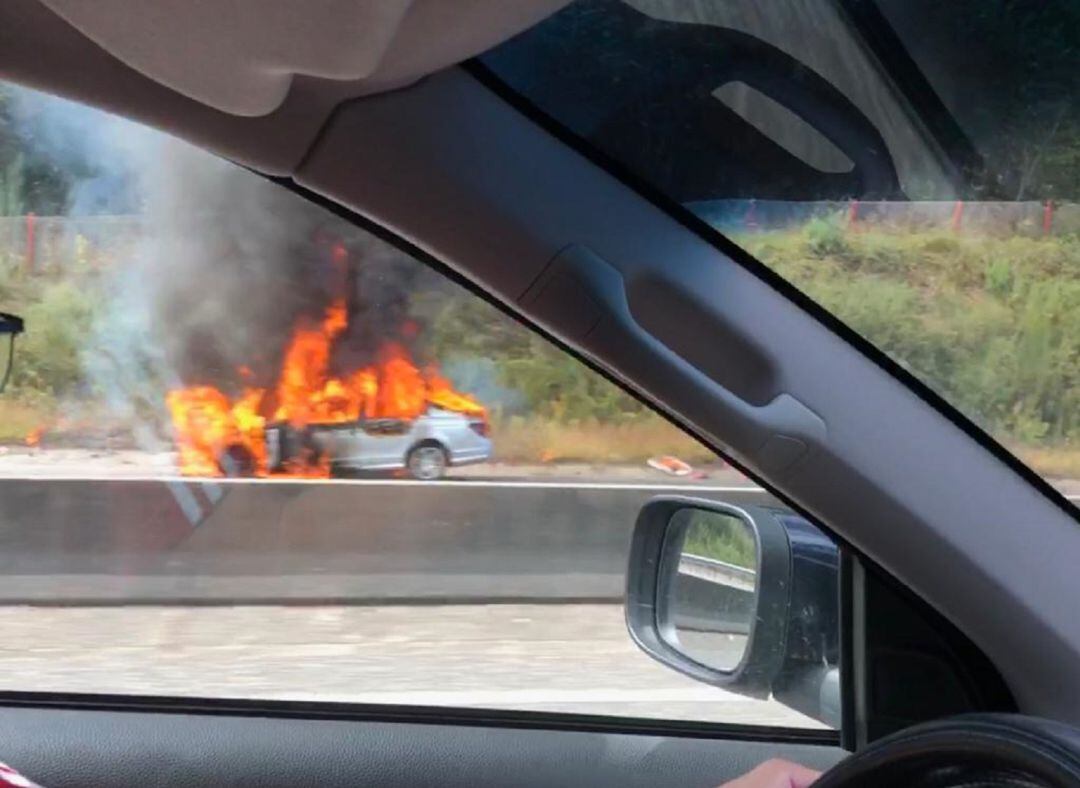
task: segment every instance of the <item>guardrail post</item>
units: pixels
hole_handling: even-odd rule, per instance
[[[951,228],[953,232],[959,232],[961,229],[964,210],[964,200],[957,200],[954,207],[951,219]]]
[[[758,223],[756,217],[756,202],[754,199],[750,199],[748,207],[744,217],[744,225],[747,230],[756,230],[758,227]]]
[[[33,272],[35,265],[35,257],[36,253],[35,242],[35,233],[36,217],[33,212],[28,212],[25,217],[25,244],[24,271],[29,274]]]

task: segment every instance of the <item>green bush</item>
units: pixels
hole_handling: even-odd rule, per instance
[[[73,282],[63,281],[45,286],[38,300],[20,311],[26,322],[26,333],[18,339],[12,379],[13,389],[24,397],[36,393],[58,396],[71,394],[85,383],[81,357],[95,317],[95,300]]]
[[[548,418],[565,423],[593,420],[616,422],[641,416],[648,409],[601,376],[593,373],[583,364],[478,298],[465,292],[460,292],[451,297],[441,299],[441,307],[432,320],[428,334],[427,353],[446,366],[453,366],[453,361],[478,357],[491,360],[498,379],[496,384],[519,393],[520,398],[511,411]]]
[[[987,263],[985,275],[985,287],[988,292],[1002,299],[1006,298],[1012,291],[1015,277],[1014,272],[1009,260],[1002,258],[996,258]]]
[[[841,255],[848,251],[848,244],[844,233],[839,224],[839,220],[834,218],[814,218],[805,227],[806,248],[812,254],[820,257]]]
[[[690,510],[686,515],[689,519],[685,540],[682,547],[683,552],[717,560],[751,569],[756,569],[756,543],[749,526],[734,516],[701,510]]]

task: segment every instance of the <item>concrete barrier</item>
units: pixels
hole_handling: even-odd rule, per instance
[[[762,491],[719,487],[487,481],[421,483],[373,480],[317,482],[192,482],[181,480],[61,480],[9,479],[0,482],[0,603],[71,604],[138,603],[365,603],[503,600],[620,601],[631,532],[640,506],[652,496],[675,492],[733,502],[768,502]]]

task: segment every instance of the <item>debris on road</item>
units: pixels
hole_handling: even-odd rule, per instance
[[[25,446],[32,448],[36,448],[40,446],[42,438],[44,434],[44,427],[39,426],[31,430],[25,437]]]
[[[656,457],[647,459],[647,465],[654,469],[673,476],[688,476],[693,470],[692,466],[685,462],[673,456],[667,455]]]

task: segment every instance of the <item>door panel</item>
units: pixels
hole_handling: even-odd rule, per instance
[[[231,785],[236,786],[449,786],[502,785],[535,786],[570,785],[609,786],[713,786],[744,772],[767,758],[781,756],[823,769],[844,757],[839,748],[806,744],[684,738],[643,735],[392,722],[29,708],[0,709],[1,759],[47,788],[83,787]]]

